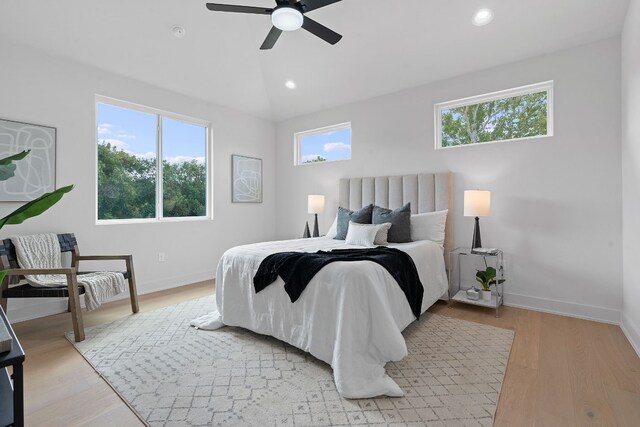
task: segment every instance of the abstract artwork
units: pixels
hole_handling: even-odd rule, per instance
[[[238,155],[232,155],[232,203],[262,203],[262,159],[242,156]]]
[[[0,182],[0,201],[28,201],[36,199],[44,194],[55,190],[55,165],[56,143],[56,128],[43,126],[0,119],[0,159],[11,156],[26,150],[31,150],[25,158],[13,162],[16,166],[13,178]]]

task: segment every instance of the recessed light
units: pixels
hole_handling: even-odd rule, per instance
[[[295,89],[296,89],[296,83],[293,81],[291,80],[289,80],[285,82],[285,87],[292,90]]]
[[[477,11],[474,15],[472,21],[474,25],[479,26],[483,26],[488,24],[494,19],[494,14],[492,10],[487,8],[484,8]]]
[[[172,31],[173,35],[178,38],[181,38],[185,36],[186,32],[185,28],[181,26],[174,26],[171,31]]]

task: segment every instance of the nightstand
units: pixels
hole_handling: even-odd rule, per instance
[[[499,317],[499,309],[504,301],[504,292],[505,272],[503,251],[497,250],[489,254],[483,254],[475,253],[469,248],[456,248],[449,253],[449,300],[457,302],[496,309],[496,317]],[[481,295],[478,300],[473,300],[468,297],[466,291],[470,288],[474,286],[478,289],[483,288],[475,279],[476,270],[481,270],[487,268],[484,266],[494,267],[496,271],[496,278],[497,284],[491,286],[491,299],[483,299]]]
[[[6,330],[12,339],[11,351],[0,353],[0,426],[7,426],[22,427],[24,423],[23,376],[23,363],[25,359],[25,354],[12,328],[1,307],[0,308],[0,323]],[[9,375],[7,367],[12,365],[12,375]]]

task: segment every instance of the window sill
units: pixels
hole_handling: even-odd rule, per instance
[[[516,142],[522,142],[536,140],[541,139],[550,138],[554,136],[553,134],[549,134],[545,135],[539,135],[535,136],[518,138],[503,140],[491,141],[483,142],[468,144],[462,144],[450,146],[436,146],[435,150],[446,150],[459,148],[464,147],[474,147],[486,145],[500,144],[505,143]]]
[[[335,163],[344,162],[352,160],[351,158],[347,159],[344,159],[328,160],[320,162],[316,162],[298,163],[294,163],[294,166],[300,166],[317,165]]]
[[[186,222],[198,222],[213,221],[213,217],[207,216],[205,217],[188,217],[170,218],[166,218],[130,219],[96,220],[96,225],[100,226],[109,225],[122,225],[145,224],[171,223]]]

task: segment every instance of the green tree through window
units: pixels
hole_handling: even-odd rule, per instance
[[[194,160],[177,163],[170,163],[163,160],[163,180],[164,184],[163,189],[164,194],[163,213],[163,217],[194,217],[206,215],[206,169],[204,164],[201,164]]]
[[[327,159],[319,155],[316,156],[316,157],[305,160],[302,162],[303,164],[310,163],[316,163],[323,162],[327,161]]]
[[[102,220],[115,219],[132,219],[155,218],[156,182],[156,160],[143,159],[126,153],[107,143],[100,143],[98,147],[98,218]]]
[[[549,135],[548,121],[549,95],[548,90],[538,92],[495,99],[489,101],[447,108],[441,108],[439,111],[441,123],[440,135],[441,141],[441,147],[448,147],[542,136]]]
[[[207,196],[208,190],[206,157],[207,127],[150,113],[98,103],[98,192],[98,220],[148,219],[159,218],[202,217],[207,215]],[[159,190],[163,196],[158,202],[157,197]],[[160,158],[162,167],[158,170]]]

